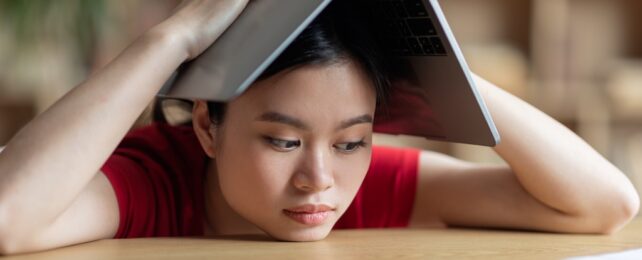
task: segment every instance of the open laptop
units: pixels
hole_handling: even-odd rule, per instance
[[[468,67],[442,12],[437,0],[368,0],[363,8],[370,8],[376,21],[370,24],[381,28],[376,28],[388,51],[406,61],[415,79],[413,84],[402,83],[394,85],[385,110],[376,113],[374,132],[420,136],[431,139],[489,146],[495,146],[499,141],[499,134],[481,97],[478,93]],[[279,55],[332,0],[261,0],[251,1],[234,23],[225,31],[218,40],[196,59],[181,66],[159,93],[160,97],[222,101],[230,100],[244,92]]]

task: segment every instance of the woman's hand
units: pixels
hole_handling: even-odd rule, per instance
[[[186,51],[188,59],[193,59],[199,55],[207,48],[227,29],[243,10],[250,0],[184,0],[179,6],[175,8],[172,15],[167,19],[152,29],[151,32],[159,32],[163,34],[168,35],[180,45]]]

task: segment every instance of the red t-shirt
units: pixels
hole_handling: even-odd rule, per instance
[[[115,238],[170,236],[197,236],[203,234],[204,206],[203,182],[206,169],[207,159],[191,127],[177,127],[164,124],[153,124],[146,127],[132,131],[125,137],[111,157],[107,160],[102,169],[109,180],[116,194],[120,212],[120,223]],[[382,147],[374,146],[371,164],[364,181],[352,203],[334,227],[339,229],[360,228],[407,227],[414,202],[417,182],[418,164],[418,150]]]

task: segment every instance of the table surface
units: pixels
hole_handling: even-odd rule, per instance
[[[6,259],[145,259],[219,259],[223,258],[244,259],[303,259],[358,259],[381,258],[394,259],[463,258],[514,259],[559,259],[569,257],[620,251],[642,247],[642,219],[636,219],[619,232],[611,235],[576,235],[493,230],[449,229],[377,229],[343,230],[332,231],[325,240],[314,242],[278,242],[259,236],[230,236],[215,238],[158,238],[103,240],[39,253],[13,256]]]

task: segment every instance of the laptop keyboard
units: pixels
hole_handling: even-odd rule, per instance
[[[380,38],[393,54],[403,56],[443,56],[447,55],[446,50],[424,5],[423,0],[380,0],[374,6],[373,15],[380,24],[383,31]]]

